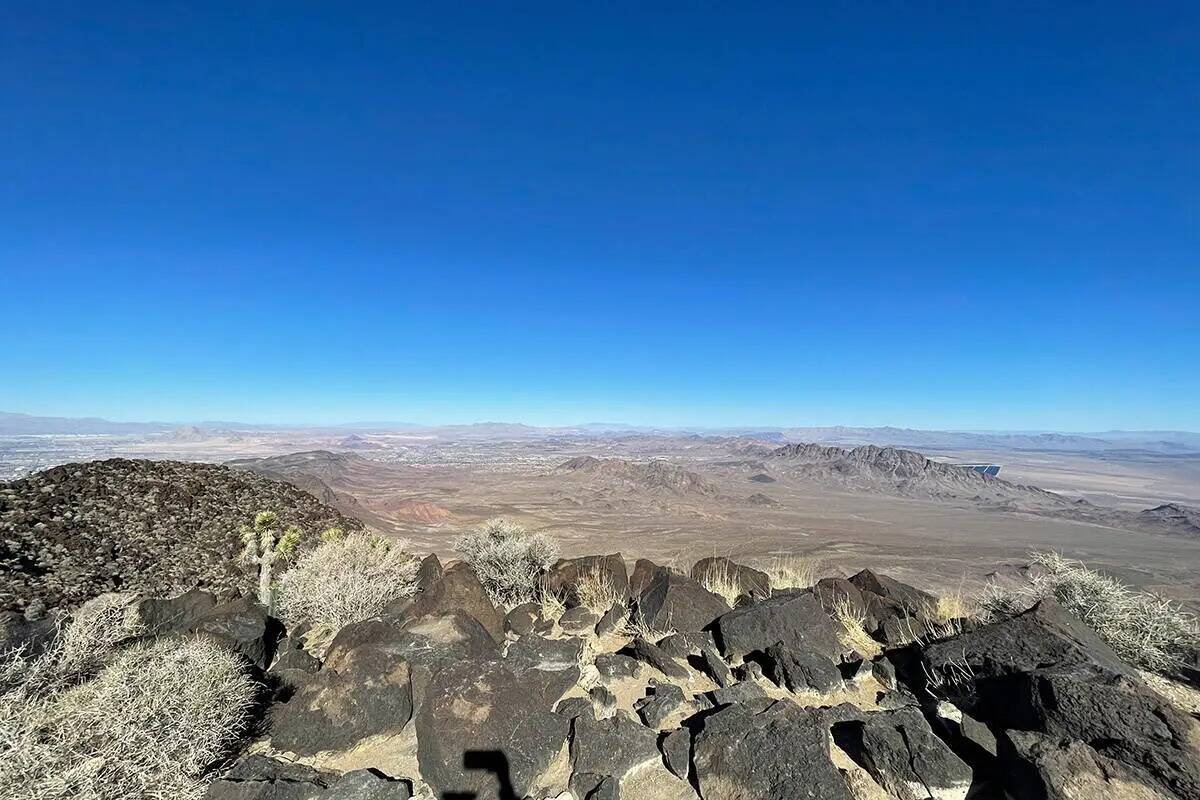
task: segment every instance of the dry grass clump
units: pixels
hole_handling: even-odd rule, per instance
[[[839,638],[844,646],[851,648],[865,658],[872,658],[881,652],[881,646],[870,635],[866,629],[866,613],[846,595],[840,593],[834,600],[830,613],[841,628]]]
[[[539,576],[558,559],[559,551],[557,543],[545,533],[531,533],[511,521],[498,518],[487,521],[475,531],[454,538],[450,544],[472,567],[494,604],[504,608],[511,608],[522,603],[537,600]]]
[[[769,576],[771,590],[796,588],[801,589],[813,586],[816,582],[821,566],[821,561],[816,558],[794,554],[781,554],[774,557],[770,563],[762,569]]]
[[[711,561],[699,577],[699,582],[709,591],[725,600],[730,607],[735,606],[738,599],[743,593],[741,582],[737,574],[728,561],[722,560]]]
[[[597,566],[592,566],[580,579],[575,587],[575,591],[580,603],[593,612],[602,615],[608,611],[616,604],[625,604],[625,592],[613,579],[611,573]]]
[[[394,600],[411,595],[416,591],[416,576],[420,562],[404,550],[405,542],[390,541],[369,533],[356,532],[342,538],[334,535],[323,537],[321,544],[299,557],[294,565],[281,576],[278,588],[277,606],[280,616],[291,626],[302,622],[335,631],[348,624],[368,619],[379,614]]]
[[[1044,597],[1051,597],[1090,626],[1123,659],[1143,669],[1155,672],[1167,672],[1179,666],[1200,643],[1200,627],[1195,616],[1184,611],[1176,604],[1155,594],[1136,590],[1113,578],[1090,569],[1080,562],[1067,559],[1054,552],[1036,552],[1031,554],[1031,561],[1045,568],[1045,574],[1036,578],[1028,588],[1007,591],[993,585],[988,587],[979,602],[986,618],[993,619],[1025,610]]]
[[[556,621],[560,619],[567,609],[563,597],[557,593],[550,590],[543,586],[539,591],[535,601],[539,606],[539,613],[543,620]]]
[[[656,643],[667,636],[677,632],[672,623],[672,615],[669,611],[665,623],[661,626],[650,623],[640,609],[636,609],[626,616],[622,630],[626,636],[641,638],[652,643]]]

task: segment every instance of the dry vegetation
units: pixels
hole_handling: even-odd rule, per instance
[[[1026,610],[1043,597],[1052,597],[1094,629],[1124,660],[1149,671],[1167,672],[1179,666],[1200,643],[1200,628],[1195,617],[1179,608],[1176,604],[1155,594],[1135,590],[1121,582],[1053,552],[1036,552],[1031,555],[1032,562],[1044,567],[1045,573],[1035,578],[1028,587],[1011,591],[990,585],[979,601],[984,619],[992,619]]]
[[[821,561],[816,558],[794,554],[781,554],[776,556],[762,569],[768,575],[772,589],[808,588],[816,583],[821,566]]]
[[[496,518],[486,522],[475,531],[456,537],[450,544],[471,566],[492,600],[497,606],[510,609],[521,603],[538,600],[539,577],[558,559],[559,549],[557,542],[543,532],[531,533],[515,523],[504,519]]]
[[[598,567],[594,567],[582,576],[576,587],[576,593],[581,604],[595,613],[602,615],[614,606],[625,602],[625,592],[614,582],[610,573]]]
[[[163,640],[120,648],[132,633],[129,596],[107,595],[85,604],[50,649],[34,659],[19,651],[5,655],[0,671],[7,683],[0,701],[0,785],[13,800],[191,800],[203,796],[206,773],[238,742],[247,725],[259,686],[246,674],[241,660],[207,639]]]
[[[719,560],[710,563],[709,565],[699,577],[699,582],[709,591],[723,598],[730,607],[735,606],[738,599],[743,593],[741,583],[736,573],[728,561]]]
[[[417,588],[415,580],[419,562],[405,551],[403,542],[389,541],[369,533],[356,532],[344,537],[332,534],[324,536],[320,545],[299,557],[294,566],[282,575],[278,589],[278,611],[289,626],[306,623],[334,630],[351,623],[367,619],[380,613],[393,601],[413,594]]]

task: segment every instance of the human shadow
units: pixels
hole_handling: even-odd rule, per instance
[[[498,782],[498,800],[518,800],[512,782],[509,763],[507,758],[501,750],[468,750],[463,753],[463,765],[465,770],[471,770],[489,772],[494,774]],[[442,800],[473,800],[479,796],[477,792],[447,792],[442,795]]]

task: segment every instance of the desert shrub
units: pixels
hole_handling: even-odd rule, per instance
[[[242,661],[208,639],[194,638],[185,640],[167,639],[136,645],[114,655],[92,680],[52,693],[34,693],[23,685],[0,696],[0,784],[12,800],[193,800],[203,796],[206,771],[234,746],[247,726],[258,685],[246,675]]]
[[[280,615],[290,626],[305,623],[337,630],[346,625],[379,615],[393,600],[412,595],[416,590],[416,576],[420,562],[404,550],[404,542],[390,541],[369,533],[356,532],[346,536],[323,536],[321,544],[298,557],[295,564],[281,576],[278,588],[277,605]]]
[[[821,565],[820,559],[793,554],[781,554],[776,556],[762,569],[769,577],[771,589],[807,588],[815,584]]]
[[[24,652],[8,654],[0,668],[0,692],[22,686],[29,693],[48,693],[79,682],[94,675],[115,652],[119,644],[141,633],[143,628],[133,611],[134,594],[108,593],[89,600],[73,613],[46,650],[35,658],[27,658]]]
[[[508,608],[537,599],[539,578],[558,558],[559,550],[557,543],[545,533],[532,533],[510,521],[498,518],[487,521],[475,531],[457,537],[450,543],[471,566],[494,604],[501,607]]]
[[[1155,594],[1134,589],[1121,582],[1053,552],[1036,552],[1031,554],[1031,561],[1044,567],[1046,573],[1035,578],[1028,587],[1008,591],[991,584],[980,599],[985,618],[994,619],[1025,610],[1044,597],[1051,597],[1090,626],[1124,660],[1149,671],[1164,672],[1178,667],[1200,643],[1200,627],[1195,616],[1184,611],[1176,604]]]

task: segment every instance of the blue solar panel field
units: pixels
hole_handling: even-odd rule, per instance
[[[962,464],[961,467],[971,469],[982,474],[989,476],[997,476],[1002,466],[993,464]]]

